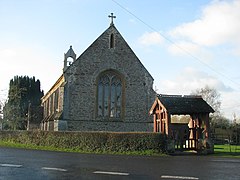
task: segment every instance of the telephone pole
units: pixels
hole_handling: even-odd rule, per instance
[[[4,129],[3,128],[3,104],[1,100],[0,101],[0,130]]]

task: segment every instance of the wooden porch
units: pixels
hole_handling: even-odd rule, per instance
[[[204,147],[206,140],[209,139],[210,126],[209,123],[209,113],[214,111],[202,98],[201,96],[189,96],[167,95],[158,95],[151,108],[149,113],[153,115],[154,127],[153,131],[165,134],[174,144],[174,150],[179,150],[183,151],[188,150],[192,150],[201,151]],[[177,117],[180,120],[176,120]]]

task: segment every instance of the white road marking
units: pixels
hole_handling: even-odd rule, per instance
[[[42,167],[43,170],[50,170],[59,171],[66,172],[67,170],[66,169],[58,168],[46,167]]]
[[[10,164],[0,164],[0,166],[5,167],[11,167],[18,168],[22,167],[22,165]]]
[[[127,176],[130,174],[128,173],[116,172],[102,171],[96,171],[92,173],[98,174],[102,174],[115,175]]]
[[[197,180],[200,178],[195,177],[181,176],[176,176],[162,175],[161,178],[164,179],[179,179],[192,180]]]

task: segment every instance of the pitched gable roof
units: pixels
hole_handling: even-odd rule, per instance
[[[169,113],[174,114],[182,114],[201,113],[213,113],[214,111],[212,107],[205,101],[203,100],[201,96],[190,96],[172,95],[165,95],[159,94],[158,97],[159,100]]]
[[[142,63],[131,48],[118,30],[115,26],[114,24],[111,24],[100,36],[96,38],[94,42],[77,58],[77,62],[78,60],[80,61],[83,56],[85,56],[86,53],[91,53],[93,52],[90,50],[94,50],[96,55],[98,52],[98,55],[102,53],[107,51],[109,53],[113,54],[114,50],[117,54],[121,56],[125,54],[123,47],[127,50],[128,50],[132,53],[139,63],[151,78],[154,79],[152,76],[144,66]],[[111,34],[114,34],[115,43],[114,48],[109,48],[109,38]],[[121,44],[121,46],[117,45],[120,44]],[[123,54],[118,54],[121,53]],[[116,48],[116,51],[115,50]]]

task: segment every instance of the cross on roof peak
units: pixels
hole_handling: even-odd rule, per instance
[[[113,18],[115,18],[117,17],[113,15],[113,13],[110,13],[112,14],[108,16],[110,19],[111,17],[111,24],[109,25],[113,25]]]

